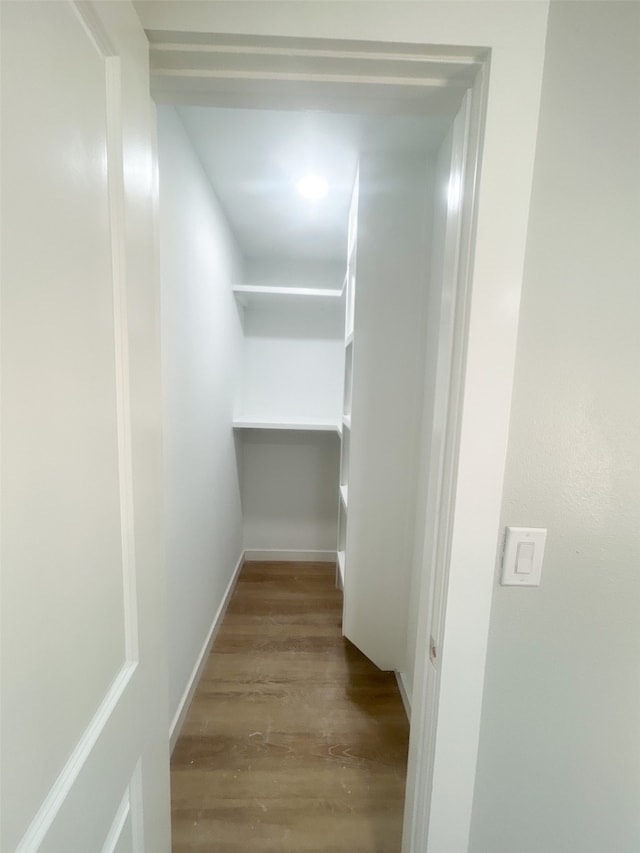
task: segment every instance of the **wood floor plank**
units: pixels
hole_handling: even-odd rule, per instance
[[[171,760],[173,852],[240,853],[400,853],[409,726],[393,674],[381,672],[341,635],[341,595],[335,588],[333,567],[323,563],[245,563]]]

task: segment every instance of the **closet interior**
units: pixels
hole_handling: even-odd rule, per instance
[[[215,495],[208,509],[192,502],[192,510],[226,529],[220,537],[240,536],[243,555],[260,559],[304,559],[336,562],[336,582],[344,591],[343,632],[380,667],[404,673],[410,695],[416,577],[422,557],[418,518],[424,510],[425,464],[430,440],[429,387],[435,357],[428,339],[438,301],[432,285],[435,241],[443,239],[451,152],[452,116],[350,114],[159,106],[159,140],[165,394],[167,409],[200,393],[216,411],[217,425],[205,441],[216,442],[217,462],[210,464],[207,477],[234,479],[233,487]],[[174,408],[168,418],[166,474],[187,489],[177,447],[197,443]],[[168,518],[168,570],[183,565],[169,585],[171,624],[172,592],[184,598],[185,571],[176,525]],[[325,198],[301,199],[295,183],[308,172],[327,178]],[[218,235],[198,215],[196,173],[206,183]],[[199,289],[216,288],[215,305],[195,302],[184,309],[190,279],[198,279]],[[186,373],[190,364],[202,378],[200,391]],[[167,514],[184,514],[170,495]],[[189,148],[189,167],[175,164]],[[176,629],[187,620],[186,611],[173,619]],[[192,458],[194,477],[205,477]],[[199,271],[199,254],[208,257]],[[206,370],[220,375],[209,382]],[[194,340],[204,340],[200,354]],[[228,507],[239,501],[236,515]],[[228,435],[219,420],[226,417]]]

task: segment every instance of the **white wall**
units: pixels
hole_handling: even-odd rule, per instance
[[[243,284],[281,287],[333,289],[339,290],[342,286],[345,273],[346,244],[345,240],[345,258],[338,260],[323,260],[284,258],[245,258],[243,274]]]
[[[640,6],[636,3],[551,3],[538,147],[534,181],[502,520],[504,524],[548,527],[548,537],[540,589],[494,589],[470,850],[479,853],[635,853],[640,847],[640,340],[640,114],[638,92],[640,76]]]
[[[279,299],[272,304],[249,305],[243,312],[244,343],[242,358],[242,387],[237,394],[235,410],[237,416],[255,420],[340,422],[341,416],[344,363],[344,309],[338,298],[335,305],[325,305],[312,298],[307,305],[298,299],[292,306]]]
[[[240,357],[242,331],[237,307],[231,291],[231,283],[241,278],[240,258],[217,202],[173,107],[159,107],[160,233],[162,294],[165,498],[166,555],[168,578],[169,689],[170,715],[175,718],[184,692],[241,553],[242,525],[238,471],[231,423]]]
[[[243,450],[242,496],[244,523],[244,546],[247,550],[300,551],[336,552],[337,534],[339,466],[339,438],[336,432],[282,432],[274,430],[244,431],[241,439]]]

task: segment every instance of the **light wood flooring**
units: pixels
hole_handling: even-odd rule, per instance
[[[341,635],[342,595],[335,589],[335,569],[327,563],[245,563],[171,760],[173,852],[202,851],[221,853],[400,853],[408,738],[408,724],[393,673],[382,673]]]

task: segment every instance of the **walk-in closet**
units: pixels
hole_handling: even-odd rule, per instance
[[[456,132],[453,112],[433,116],[159,105],[158,109],[165,430],[166,522],[170,636],[177,638],[170,652],[170,695],[175,739],[197,677],[192,662],[200,660],[229,594],[241,558],[327,561],[336,565],[336,585],[344,590],[343,631],[379,668],[397,671],[408,711],[412,686],[416,588],[424,548],[417,520],[424,512],[443,265],[452,209],[450,172]],[[316,182],[305,196],[304,181]]]

